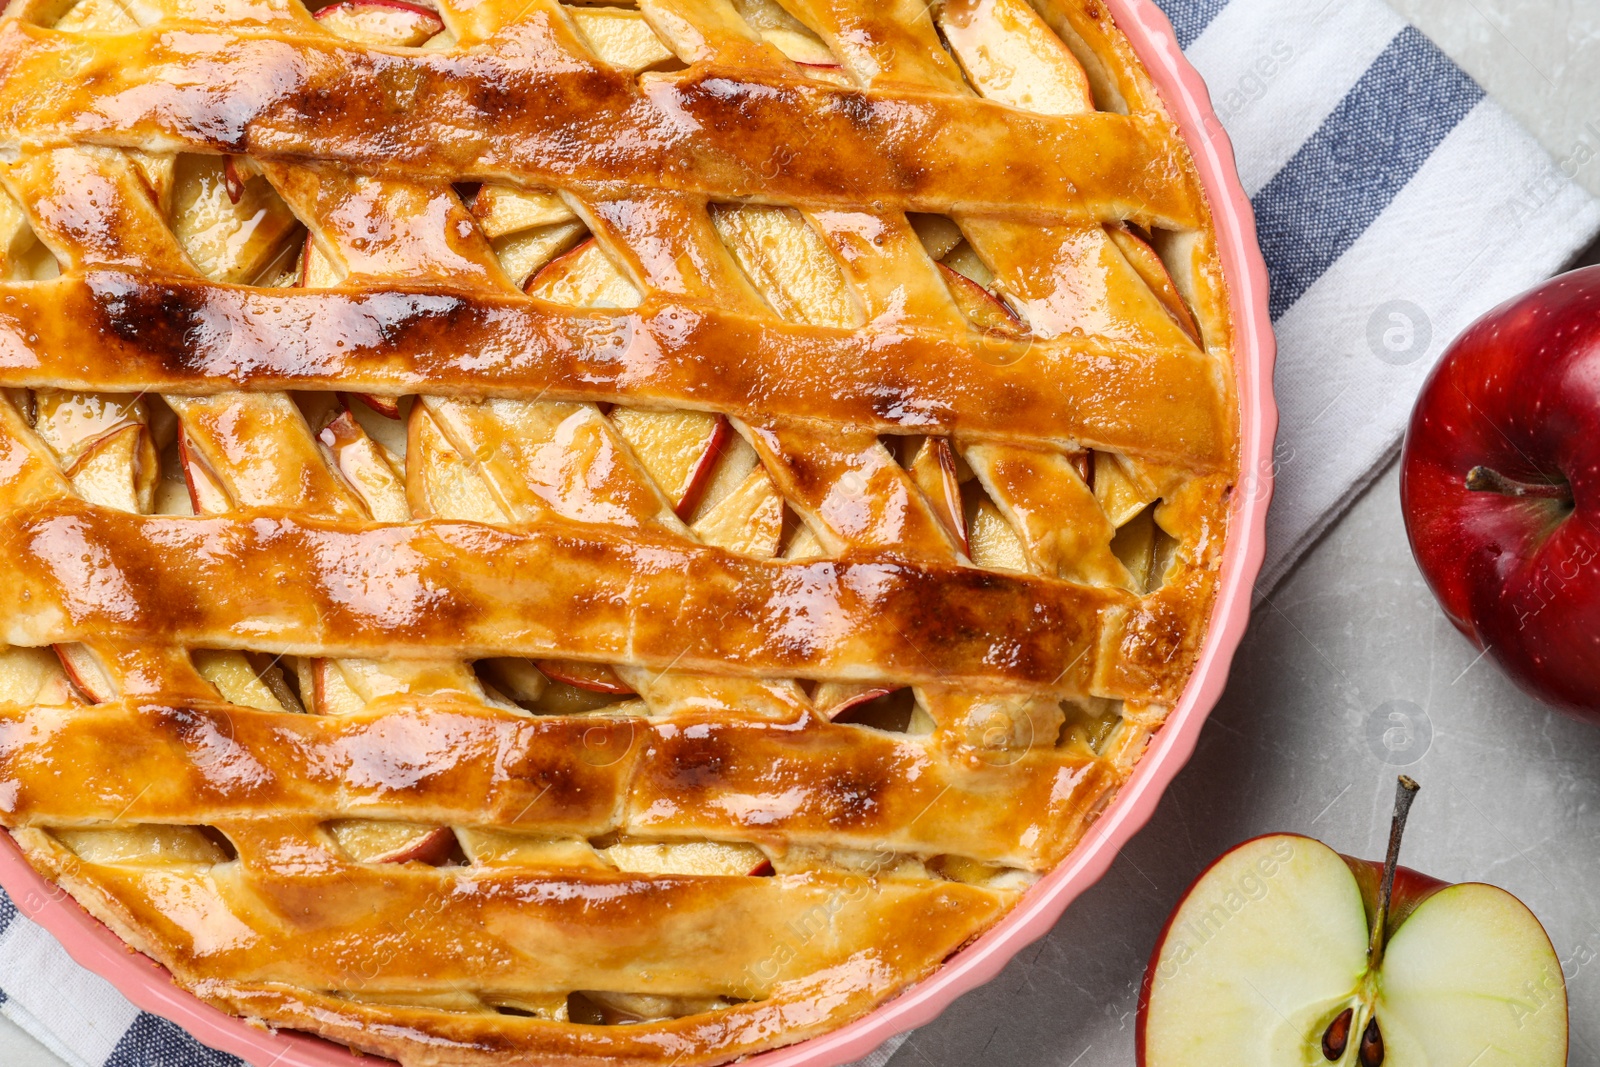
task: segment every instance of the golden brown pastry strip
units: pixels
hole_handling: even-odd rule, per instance
[[[205,823],[287,814],[328,818],[357,816],[528,829],[550,834],[599,835],[616,829],[616,814],[646,733],[636,720],[562,717],[532,718],[495,713],[478,705],[436,697],[389,701],[384,710],[340,715],[308,715],[213,704],[176,705],[135,699],[80,708],[12,708],[0,712],[0,780],[17,787],[6,816],[12,826],[158,822]]]
[[[946,751],[923,741],[812,719],[797,725],[746,721],[656,725],[635,774],[627,820],[628,832],[643,836],[779,836],[793,844],[924,855],[945,852],[1027,869],[1048,869],[1076,843],[1116,783],[1099,762],[1082,752],[1055,749],[1054,737],[1038,738],[1040,748],[996,750],[967,762],[950,759]]]
[[[1075,693],[1093,667],[1103,611],[1133,599],[1123,591],[883,557],[792,563],[754,560],[637,531],[627,537],[561,522],[517,531],[443,520],[410,525],[342,524],[277,513],[219,518],[135,516],[62,501],[0,516],[0,585],[15,591],[18,605],[0,635],[9,644],[38,645],[97,636],[319,656],[429,655],[565,657],[685,669],[870,681],[1040,685]]]
[[[272,850],[271,828],[241,827],[241,861],[201,872],[87,863],[36,831],[21,832],[33,858],[71,886],[92,875],[96,889],[114,894],[116,909],[169,948],[156,957],[176,971],[217,981],[280,982],[310,989],[408,990],[440,984],[495,996],[582,989],[753,998],[770,996],[781,983],[841,963],[882,926],[919,931],[908,938],[929,938],[946,952],[999,911],[1004,895],[956,883],[876,884],[831,916],[829,935],[812,938],[778,966],[758,971],[792,918],[852,888],[848,875],[836,873],[762,877],[647,876],[603,871],[562,872],[393,865],[386,868],[352,864],[304,839],[304,827],[285,821],[283,840],[298,852],[298,863],[268,866],[251,863],[251,847]],[[716,936],[717,951],[704,951],[707,936]],[[372,930],[392,930],[391,937],[371,937]],[[188,906],[172,907],[176,891]]]
[[[365,818],[591,837],[618,831],[648,839],[712,838],[914,854],[945,853],[1032,869],[1049,867],[1074,844],[1115,780],[1086,752],[1064,749],[1006,750],[961,764],[921,741],[804,716],[790,723],[717,721],[713,716],[665,722],[634,718],[525,718],[436,697],[395,699],[378,709],[336,716],[313,716],[212,705],[130,700],[79,708],[0,709],[0,779],[9,797],[5,821],[16,826],[240,823],[289,815],[310,819]]]
[[[755,418],[827,414],[831,421],[889,432],[923,432],[1066,447],[1088,446],[1208,469],[1231,456],[1232,416],[1211,363],[1199,353],[1072,338],[1030,345],[917,330],[846,331],[772,322],[677,304],[647,304],[634,313],[570,312],[525,299],[439,291],[266,290],[93,271],[82,279],[0,285],[0,385],[199,394],[233,390],[338,389],[390,395],[432,391],[469,396],[604,400],[718,411]]]
[[[1102,112],[1070,117],[1027,115],[980,100],[913,91],[843,89],[814,81],[753,78],[748,72],[705,65],[637,82],[620,71],[597,67],[529,23],[520,23],[501,47],[450,53],[364,51],[338,39],[232,34],[170,28],[86,40],[9,21],[0,33],[0,139],[41,147],[90,142],[142,147],[157,141],[286,160],[320,157],[413,177],[498,178],[575,188],[618,181],[729,199],[759,199],[805,207],[855,207],[867,202],[914,211],[990,213],[1028,218],[1135,219],[1142,224],[1189,229],[1203,219],[1202,201],[1187,172],[1167,165],[1172,131],[1163,122]],[[72,63],[76,83],[95,86],[94,94],[62,92],[56,71]]]

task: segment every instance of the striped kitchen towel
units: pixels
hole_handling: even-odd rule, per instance
[[[1233,139],[1244,185],[1255,203],[1262,246],[1272,278],[1271,308],[1280,343],[1276,384],[1282,419],[1275,461],[1278,488],[1269,523],[1270,544],[1260,590],[1272,586],[1394,451],[1420,381],[1445,344],[1478,313],[1561,268],[1600,229],[1600,205],[1566,178],[1560,166],[1431,43],[1378,0],[1159,0],[1190,58],[1209,83],[1216,112]],[[0,1010],[72,1067],[230,1067],[239,1061],[200,1045],[170,1023],[137,1010],[102,980],[73,964],[52,938],[0,898]],[[860,1063],[882,1067],[904,1039],[895,1039]],[[1572,145],[1574,160],[1600,145]],[[19,1049],[5,1063],[30,1063]],[[16,1047],[0,1034],[0,1052]]]

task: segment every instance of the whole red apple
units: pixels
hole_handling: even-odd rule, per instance
[[[1413,411],[1401,462],[1401,501],[1410,542],[1419,565],[1451,621],[1531,693],[1582,718],[1600,723],[1600,266],[1560,276],[1488,313],[1455,341],[1427,381]]]

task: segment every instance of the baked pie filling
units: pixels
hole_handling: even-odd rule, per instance
[[[508,0],[12,0],[0,25],[0,816],[35,867],[205,1002],[264,1024],[308,1031],[407,1064],[711,1064],[834,1029],[915,983],[992,924],[1086,835],[1180,695],[1206,634],[1237,466],[1231,323],[1209,212],[1186,148],[1129,45],[1095,0],[639,0],[637,7]]]

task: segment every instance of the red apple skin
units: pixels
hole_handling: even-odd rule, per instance
[[[727,417],[718,416],[715,426],[704,451],[696,465],[682,498],[675,507],[675,513],[681,521],[687,522],[699,506],[716,465],[733,433]]]
[[[383,396],[364,393],[355,393],[355,397],[373,411],[390,419],[399,419],[400,414],[399,397]]]
[[[1451,621],[1528,692],[1587,721],[1600,723],[1600,266],[1564,274],[1488,313],[1452,344],[1424,386],[1412,415],[1402,457],[1401,500],[1410,542],[1418,564]],[[1467,472],[1481,465],[1528,484],[1565,480],[1573,502],[1466,489]]]
[[[1225,851],[1198,873],[1178,899],[1157,937],[1140,988],[1136,1017],[1136,1063],[1142,1067],[1146,1062],[1146,1031],[1150,994],[1162,950],[1166,943],[1173,923],[1184,903],[1203,879],[1223,860],[1239,849],[1267,838],[1284,838],[1316,843],[1313,838],[1291,833],[1272,833],[1248,839]],[[1391,897],[1391,907],[1388,925],[1390,936],[1423,901],[1450,884],[1405,867],[1397,866]],[[1356,879],[1370,918],[1375,909],[1384,865],[1382,861],[1356,859],[1340,854]]]
[[[830,721],[836,721],[858,706],[889,695],[896,691],[893,687],[867,689],[826,709],[820,709],[823,715]]]
[[[1387,925],[1386,940],[1392,938],[1394,933],[1425,900],[1451,884],[1402,866],[1396,865]],[[1375,912],[1380,891],[1384,862],[1358,859],[1340,854],[1355,876],[1368,912],[1370,927],[1371,917]]]
[[[457,842],[450,827],[438,827],[420,836],[403,848],[393,853],[374,859],[374,863],[390,863],[421,862],[430,866],[441,866],[449,860]]]
[[[537,660],[536,665],[550,680],[588,691],[608,695],[625,696],[634,695],[635,691],[613,675],[609,678],[605,677],[610,671],[598,671],[592,674],[578,673],[583,664],[574,663],[570,669],[560,660]]]
[[[100,691],[91,681],[91,677],[79,671],[65,645],[59,643],[51,646],[67,677],[69,683],[82,699],[91,704],[104,703],[115,698],[115,693]]]

